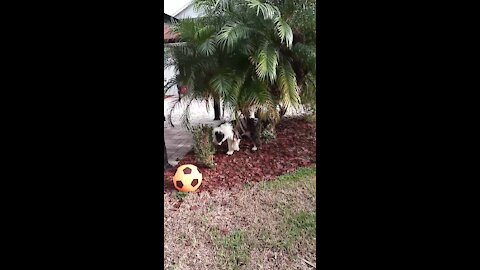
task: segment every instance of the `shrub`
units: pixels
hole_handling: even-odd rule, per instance
[[[265,121],[262,125],[261,131],[260,135],[261,134],[260,138],[266,143],[267,143],[270,141],[275,139],[276,137],[275,131],[274,129],[274,125],[270,123],[266,122]]]
[[[306,106],[306,110],[307,112],[304,119],[308,122],[311,123],[315,123],[316,121],[316,106]]]
[[[215,151],[215,147],[213,142],[212,133],[212,127],[205,125],[200,125],[192,128],[193,138],[193,148],[197,161],[210,168],[214,167],[214,161],[213,159]]]
[[[305,120],[310,123],[315,123],[316,121],[316,115],[315,113],[311,113],[305,116]]]

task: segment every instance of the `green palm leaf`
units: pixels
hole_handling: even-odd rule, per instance
[[[293,53],[295,54],[296,58],[300,60],[309,71],[315,74],[316,72],[316,47],[314,46],[301,43],[296,43],[293,47]]]
[[[211,79],[209,84],[214,92],[215,93],[222,98],[228,95],[228,94],[232,89],[235,83],[233,77],[228,75],[230,74],[221,73],[221,74],[216,75]]]
[[[261,10],[263,17],[264,15],[264,19],[272,19],[279,15],[279,11],[278,8],[267,3],[264,3],[259,0],[246,0],[248,7],[255,9],[256,9],[256,13],[258,17],[259,14]]]
[[[203,54],[207,56],[210,56],[214,54],[216,50],[215,42],[216,41],[212,38],[206,40],[197,47],[199,53]]]
[[[279,53],[275,47],[271,46],[269,42],[265,41],[257,53],[256,57],[253,58],[256,65],[256,72],[258,76],[261,80],[265,80],[268,76],[271,82],[274,82],[277,76],[276,73],[278,63]]]
[[[286,42],[288,48],[292,48],[293,38],[293,33],[291,28],[285,21],[282,17],[275,18],[275,22],[277,33],[280,38],[282,42]]]
[[[235,111],[245,112],[253,108],[260,108],[274,123],[280,118],[276,106],[295,106],[301,102],[314,104],[316,66],[315,23],[315,0],[274,1],[270,0],[195,0],[195,7],[201,7],[207,15],[201,18],[181,20],[172,27],[179,35],[183,45],[171,48],[170,52],[174,61],[164,58],[164,67],[174,64],[178,74],[174,80],[189,88],[189,93],[182,98],[185,108],[185,113],[182,122],[188,123],[189,105],[185,102],[209,100],[212,96],[221,98],[225,106]]]
[[[295,73],[289,62],[285,61],[278,67],[279,73],[278,80],[278,84],[281,94],[281,101],[286,107],[292,106],[296,106],[300,103],[300,99]]]
[[[217,36],[217,41],[222,47],[228,51],[232,51],[235,46],[242,39],[248,39],[251,29],[242,23],[240,22],[227,22],[222,28],[219,32]]]

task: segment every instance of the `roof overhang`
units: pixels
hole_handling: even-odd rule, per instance
[[[192,5],[194,1],[192,0],[193,1],[189,1],[183,6],[178,10],[172,14],[172,17],[175,17],[176,16],[191,5]]]

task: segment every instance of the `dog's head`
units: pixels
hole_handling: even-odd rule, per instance
[[[230,122],[229,124],[227,121],[227,123],[223,123],[217,127],[214,128],[212,132],[214,142],[220,145],[226,140],[229,139],[233,139],[233,127]]]
[[[215,131],[214,134],[214,141],[220,145],[221,143],[219,142],[225,141],[223,140],[225,136],[223,132],[219,131]]]

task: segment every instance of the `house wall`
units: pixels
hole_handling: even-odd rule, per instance
[[[195,18],[203,15],[203,13],[195,10],[194,11],[193,4],[189,4],[191,5],[189,6],[181,12],[175,16],[176,19]],[[175,76],[175,67],[170,67],[166,69],[164,69],[164,85],[169,80]],[[176,85],[175,85],[169,89],[166,94],[169,95],[173,95],[177,96],[178,94],[178,90]]]
[[[175,67],[173,66],[171,66],[167,68],[164,68],[164,85],[175,76]],[[178,90],[176,85],[174,85],[170,88],[169,88],[166,94],[167,95],[172,95],[177,96],[178,94]],[[168,50],[169,49],[164,47],[165,53],[166,55]]]
[[[191,18],[195,18],[203,15],[203,13],[198,11],[194,10],[193,4],[192,4],[189,6],[181,12],[175,16],[175,18],[180,19]]]

